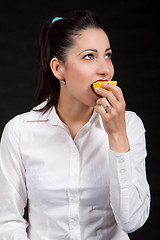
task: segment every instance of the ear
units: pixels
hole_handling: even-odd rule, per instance
[[[51,69],[55,77],[60,80],[64,79],[63,74],[63,67],[61,62],[55,57],[51,59],[50,64]]]

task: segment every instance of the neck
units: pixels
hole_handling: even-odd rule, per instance
[[[90,107],[85,105],[74,99],[74,100],[70,98],[65,98],[61,96],[61,93],[59,99],[56,109],[58,114],[62,121],[67,125],[78,124],[82,126],[86,124],[89,120],[90,119],[93,112],[93,107]]]

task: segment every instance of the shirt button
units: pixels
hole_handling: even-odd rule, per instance
[[[79,201],[78,196],[76,194],[71,194],[70,196],[71,198],[71,202],[74,203],[78,203]]]
[[[121,182],[124,183],[125,183],[127,179],[125,178],[121,178]]]
[[[120,169],[120,173],[122,173],[122,174],[126,172],[126,169]]]
[[[76,151],[74,149],[72,153],[74,154],[72,155],[76,155]]]
[[[77,226],[78,224],[78,219],[76,217],[75,220],[74,218],[72,222],[73,226]]]
[[[119,163],[123,163],[124,162],[124,158],[121,157],[119,160]]]
[[[71,219],[70,220],[70,221],[72,229],[78,225],[78,219],[77,218],[73,218]]]
[[[121,156],[119,158],[119,163],[123,163],[124,162],[124,158],[125,157]]]

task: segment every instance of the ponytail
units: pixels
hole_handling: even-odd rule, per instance
[[[51,45],[50,41],[51,37],[51,33],[54,26],[48,22],[43,26],[40,37],[39,56],[40,65],[39,82],[37,89],[37,95],[38,103],[40,103],[48,99],[47,104],[41,111],[46,111],[53,106],[56,106],[58,101],[60,89],[60,85],[59,81],[53,74],[50,67],[50,61],[53,56],[51,54]]]

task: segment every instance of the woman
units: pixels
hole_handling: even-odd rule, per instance
[[[112,81],[114,70],[111,58],[112,53],[108,37],[100,21],[91,11],[77,11],[69,18],[55,18],[50,22],[46,23],[42,30],[40,45],[40,80],[38,90],[39,105],[30,112],[17,116],[8,123],[4,130],[1,143],[0,168],[0,186],[1,190],[0,205],[0,240],[18,239],[23,240],[55,240],[62,239],[85,240],[122,240],[129,239],[127,233],[134,231],[143,225],[147,218],[149,213],[150,194],[145,171],[145,160],[146,154],[144,129],[143,124],[139,117],[133,112],[125,111],[125,102],[121,88],[110,83],[104,83],[102,88],[96,88],[95,93],[91,87],[95,81]],[[28,223],[23,217],[25,207],[28,200]]]

